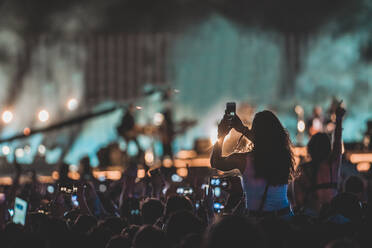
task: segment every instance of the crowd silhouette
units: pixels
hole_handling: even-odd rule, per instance
[[[130,162],[120,181],[111,182],[104,194],[99,189],[101,182],[93,177],[88,157],[81,161],[82,176],[78,181],[68,178],[68,165],[62,164],[58,180],[54,185],[55,192],[47,194],[34,175],[29,182],[21,184],[19,180],[22,171],[15,158],[15,173],[12,186],[2,188],[0,203],[0,246],[6,248],[30,247],[49,248],[81,247],[102,248],[149,248],[162,247],[166,248],[273,247],[287,248],[296,247],[368,247],[372,244],[369,233],[372,228],[371,204],[366,179],[358,176],[350,176],[345,180],[341,179],[342,156],[342,123],[346,110],[339,104],[336,110],[335,129],[331,135],[320,132],[312,135],[307,146],[311,159],[296,167],[289,134],[274,113],[268,110],[256,113],[251,127],[245,126],[236,114],[225,113],[218,126],[218,141],[214,144],[210,162],[214,172],[207,177],[208,184],[199,184],[200,188],[182,189],[181,193],[166,181],[166,168],[151,169],[141,181],[137,179],[136,159]],[[233,128],[250,142],[249,149],[243,152],[235,152],[227,156],[222,155],[224,139]],[[14,223],[14,213],[22,202],[27,203],[24,223]]]

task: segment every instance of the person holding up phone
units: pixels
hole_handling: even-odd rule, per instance
[[[234,169],[239,169],[242,175],[242,184],[245,197],[245,205],[249,216],[265,216],[269,215],[280,216],[287,216],[291,214],[287,196],[288,180],[294,163],[289,136],[279,120],[272,112],[266,110],[258,113],[255,115],[251,129],[245,126],[236,114],[230,114],[231,107],[227,105],[227,110],[224,117],[218,126],[218,140],[214,146],[211,158],[211,167],[224,171],[228,171]],[[225,138],[232,128],[246,136],[253,143],[253,147],[252,151],[245,153],[234,153],[226,157],[222,156],[222,147]]]
[[[318,133],[312,136],[306,147],[311,158],[311,161],[300,165],[297,170],[297,176],[294,181],[293,187],[294,199],[294,204],[296,209],[300,210],[306,214],[317,216],[323,204],[330,203],[333,197],[336,196],[338,187],[342,150],[342,121],[345,111],[340,102],[336,110],[336,125],[334,135],[333,146],[331,146],[331,141],[326,133]]]

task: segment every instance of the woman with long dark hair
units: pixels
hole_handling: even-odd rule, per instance
[[[211,163],[212,167],[225,171],[235,169],[239,169],[242,175],[242,186],[244,191],[246,208],[248,211],[249,215],[287,215],[290,213],[289,204],[287,196],[288,180],[293,167],[293,157],[291,149],[291,143],[287,132],[277,117],[271,112],[266,110],[256,114],[253,121],[251,130],[243,124],[237,115],[231,121],[225,116],[220,123],[218,127],[218,141],[214,146],[211,158]],[[230,132],[232,128],[241,133],[253,143],[253,147],[251,151],[246,153],[234,153],[226,157],[222,157],[222,147],[226,135]]]
[[[297,176],[294,182],[294,203],[296,208],[304,210],[306,214],[317,215],[324,204],[330,203],[332,199],[337,193],[342,151],[342,119],[346,110],[339,106],[336,110],[336,125],[334,135],[333,147],[331,143],[330,139],[326,133],[318,133],[312,136],[307,146],[307,151],[311,158],[311,161],[300,165],[297,170]]]

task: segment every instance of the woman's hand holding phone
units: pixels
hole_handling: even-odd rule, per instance
[[[221,121],[218,126],[218,138],[223,138],[229,133],[232,128],[230,124],[230,123],[229,119],[225,115],[223,119]]]
[[[240,116],[235,115],[231,120],[231,127],[235,129],[237,132],[244,133],[247,128],[248,127],[245,127],[240,118],[238,117]]]

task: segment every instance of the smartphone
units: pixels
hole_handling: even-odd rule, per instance
[[[68,194],[76,194],[78,189],[78,187],[74,185],[60,185],[59,188],[60,192],[62,192]]]
[[[192,195],[193,193],[193,189],[190,187],[178,187],[176,191],[177,193],[178,194],[187,196],[188,195]]]
[[[131,215],[134,216],[139,216],[140,214],[140,210],[138,209],[132,209],[130,212]]]
[[[223,189],[228,189],[230,185],[229,179],[225,177],[211,177],[210,180],[210,186],[213,188],[217,187],[221,187]]]
[[[16,225],[17,224],[25,225],[26,220],[27,210],[28,203],[24,200],[18,197],[15,198],[14,211],[13,221]]]
[[[230,102],[226,103],[226,108],[225,112],[229,119],[230,118],[231,118],[236,115],[236,103],[234,102]]]
[[[222,210],[223,212],[224,206],[223,204],[219,202],[215,202],[213,205],[213,208],[216,213],[220,213]]]
[[[77,196],[75,195],[71,195],[71,201],[74,207],[79,207],[79,203],[77,199]]]

